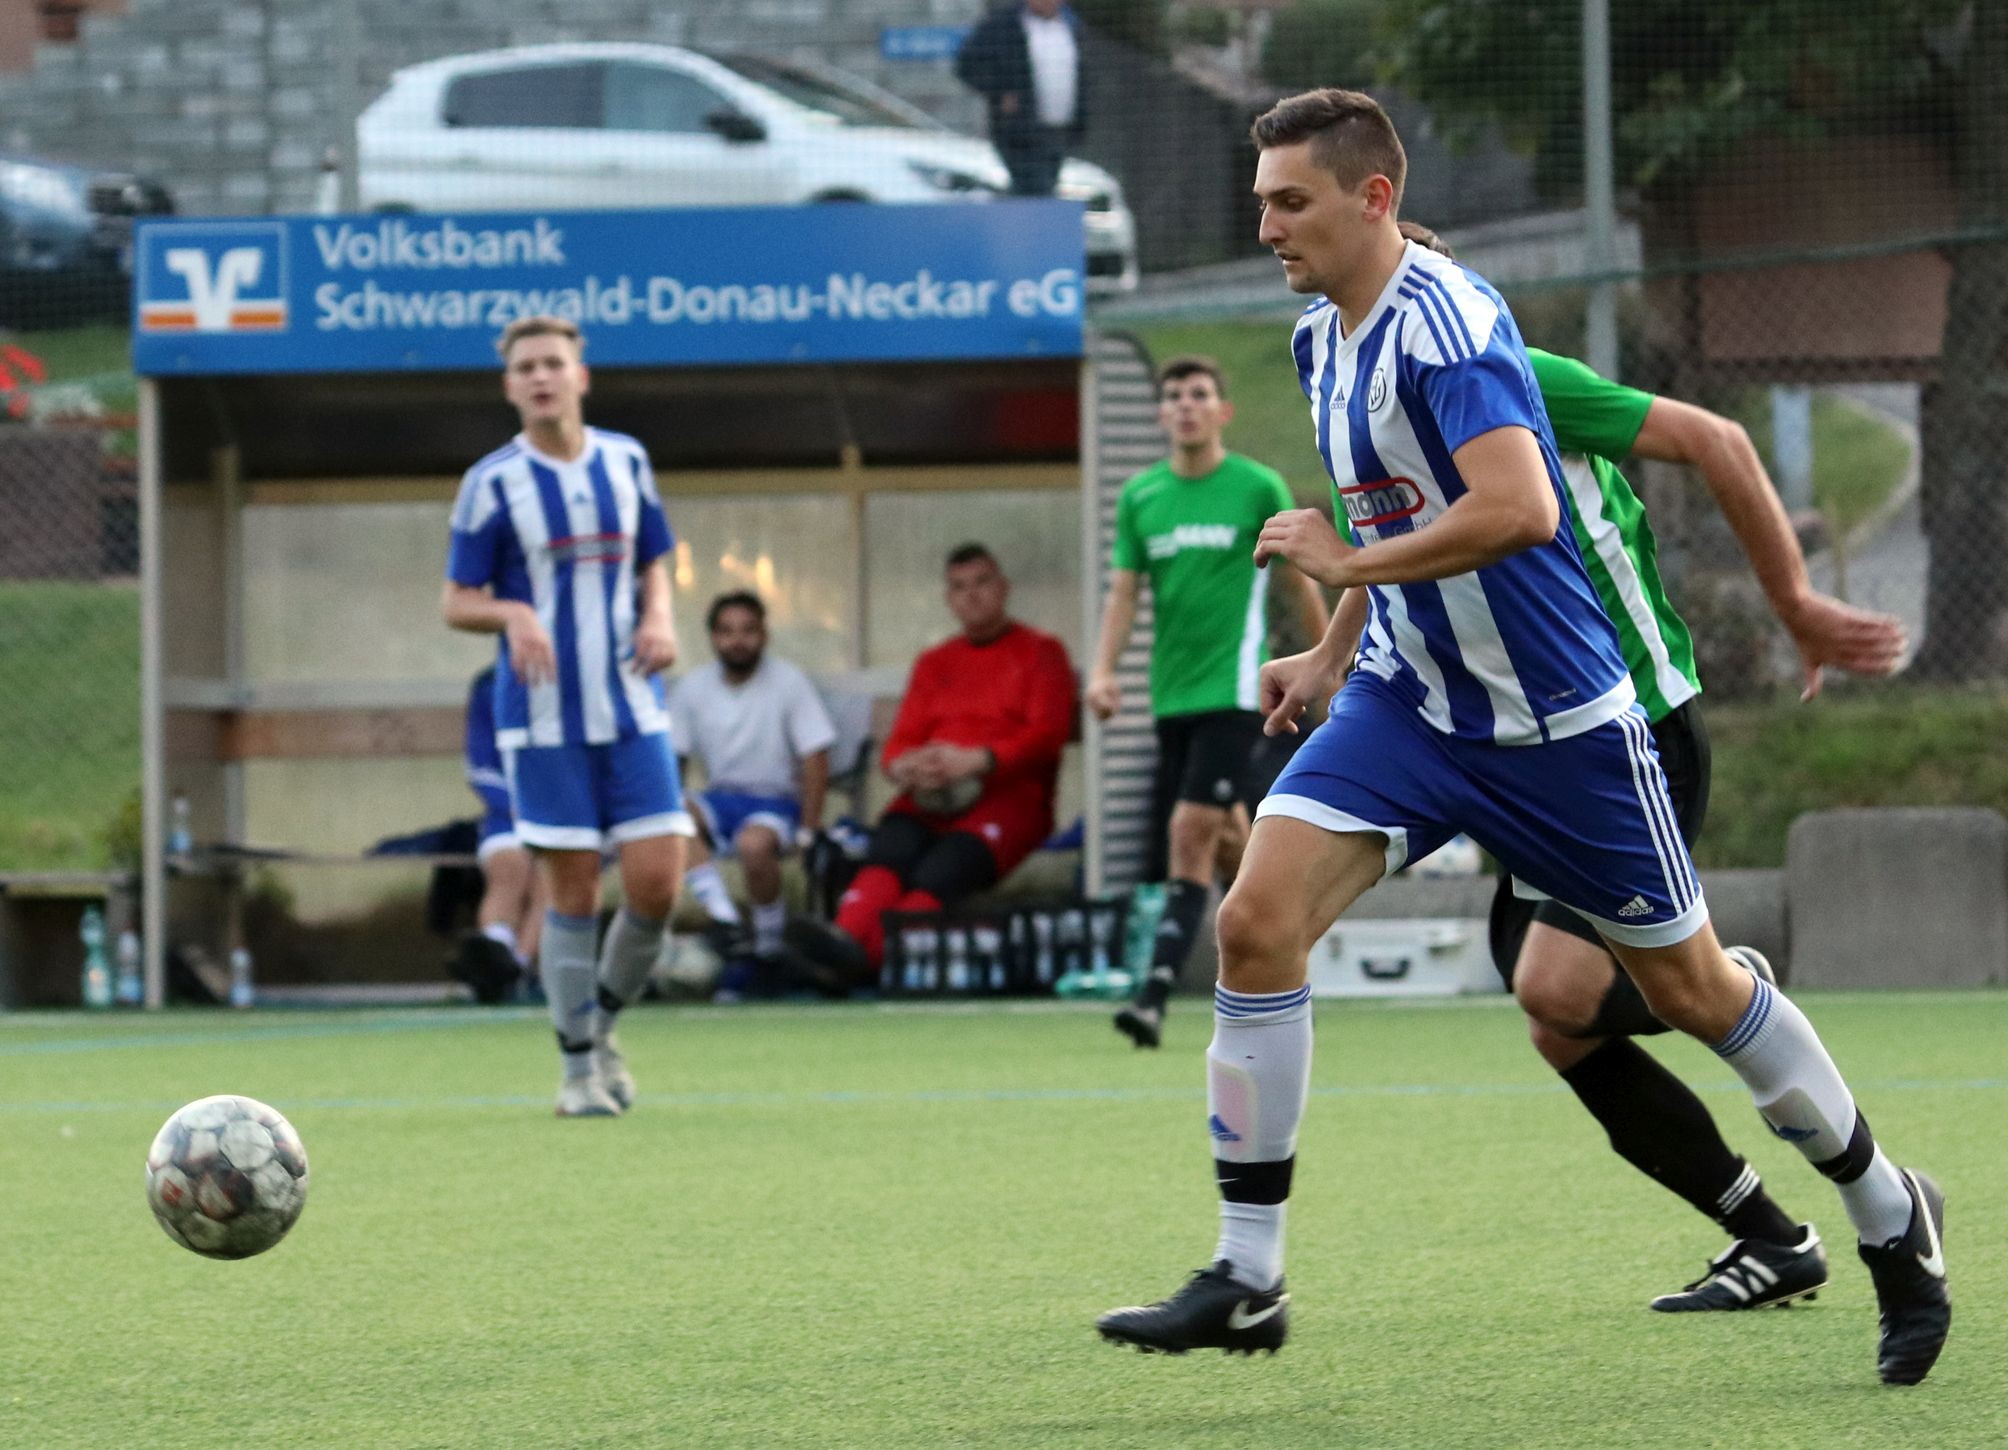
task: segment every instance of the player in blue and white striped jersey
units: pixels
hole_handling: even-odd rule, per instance
[[[1102,1315],[1101,1333],[1150,1350],[1279,1348],[1288,1332],[1281,1242],[1312,1053],[1307,954],[1335,920],[1382,877],[1464,830],[1521,880],[1592,921],[1662,1021],[1707,1043],[1747,1084],[1763,1118],[1838,1186],[1883,1310],[1878,1372],[1887,1383],[1916,1383],[1934,1363],[1950,1326],[1940,1239],[1943,1199],[1929,1179],[1890,1163],[1803,1012],[1719,947],[1611,624],[1567,528],[1562,468],[1530,365],[1505,302],[1480,278],[1402,238],[1396,216],[1407,162],[1391,122],[1369,96],[1327,89],[1281,101],[1254,125],[1262,232],[1295,292],[1316,296],[1293,340],[1320,447],[1355,544],[1317,510],[1288,510],[1263,526],[1255,558],[1284,558],[1329,588],[1366,588],[1371,606],[1359,669],[1344,677],[1352,642],[1334,629],[1316,648],[1262,668],[1266,729],[1291,732],[1307,703],[1346,685],[1261,804],[1240,872],[1219,913],[1220,980],[1209,1066],[1209,1122],[1223,1203],[1215,1262],[1167,1300]]]
[[[519,840],[537,853],[550,901],[539,953],[539,970],[565,1067],[556,1110],[563,1116],[613,1116],[632,1104],[634,1083],[613,1037],[613,1019],[646,983],[683,870],[685,843],[695,827],[684,805],[659,676],[676,655],[667,560],[673,541],[646,452],[634,439],[585,426],[582,405],[589,383],[579,329],[560,318],[521,319],[503,333],[504,391],[524,425],[519,436],[469,469],[454,509],[443,613],[454,628],[501,635],[495,691],[496,735],[504,755]],[[596,939],[602,848],[618,849],[625,902],[601,948]]]

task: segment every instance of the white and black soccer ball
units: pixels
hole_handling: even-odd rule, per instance
[[[170,1116],[155,1138],[147,1156],[147,1197],[156,1219],[171,1239],[197,1253],[216,1259],[243,1259],[271,1249],[290,1231],[303,1209],[309,1182],[308,1159],[298,1133],[281,1113],[260,1101],[236,1095],[217,1095],[191,1102]]]

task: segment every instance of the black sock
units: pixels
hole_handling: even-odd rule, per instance
[[[1139,1005],[1160,1008],[1168,1001],[1180,971],[1189,957],[1207,901],[1208,888],[1196,882],[1174,878],[1166,882],[1164,908],[1154,939],[1150,973],[1137,999]]]
[[[1633,1041],[1617,1037],[1560,1075],[1608,1134],[1612,1148],[1629,1163],[1737,1237],[1790,1245],[1799,1241],[1800,1229],[1766,1194],[1753,1169],[1727,1147],[1706,1107],[1686,1085]]]
[[[1614,972],[1614,980],[1600,1003],[1586,1036],[1615,1038],[1663,1034],[1671,1029],[1654,1015],[1634,981],[1620,968]]]

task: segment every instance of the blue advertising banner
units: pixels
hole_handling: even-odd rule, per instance
[[[930,61],[954,58],[971,28],[966,25],[901,25],[882,27],[880,33],[880,54],[885,59],[899,61]]]
[[[577,213],[419,214],[141,222],[136,239],[133,346],[136,371],[149,376],[493,369],[495,336],[515,317],[549,312],[579,323],[598,366],[753,364],[1078,355],[1081,350],[1084,264],[1082,208],[1064,201],[1002,199],[982,203],[929,205],[830,204],[810,207]]]

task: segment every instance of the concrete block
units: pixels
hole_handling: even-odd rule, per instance
[[[1724,945],[1745,945],[1764,953],[1783,983],[1791,983],[1789,936],[1786,903],[1786,874],[1783,870],[1740,869],[1703,872],[1701,877],[1704,894],[1718,940]]]
[[[1911,988],[2008,984],[2008,822],[1996,811],[1979,808],[1879,808],[1814,812],[1795,820],[1788,837],[1786,874],[1794,986]]]

